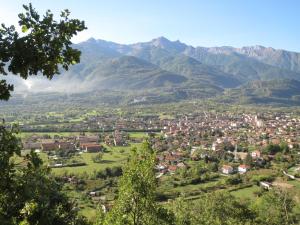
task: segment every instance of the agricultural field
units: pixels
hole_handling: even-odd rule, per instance
[[[77,157],[82,160],[82,162],[86,163],[86,166],[71,167],[55,168],[52,169],[53,173],[57,175],[68,174],[72,173],[70,174],[79,175],[84,173],[86,174],[90,174],[97,170],[103,170],[108,167],[119,166],[123,166],[126,161],[127,160],[130,153],[130,149],[134,147],[139,147],[140,144],[130,144],[130,146],[118,147],[120,146],[112,147],[108,147],[107,145],[107,151],[104,152],[103,157],[100,163],[97,163],[93,162],[92,157],[96,156],[99,153],[83,153]]]
[[[106,201],[113,201],[115,197],[115,191],[117,187],[117,180],[113,178],[106,180],[96,178],[98,172],[113,168],[121,168],[125,165],[130,154],[130,150],[135,147],[139,147],[142,143],[131,143],[127,146],[108,146],[102,143],[106,149],[100,162],[94,162],[93,159],[98,153],[87,153],[77,154],[70,159],[72,160],[81,161],[87,165],[82,166],[55,168],[51,169],[52,174],[56,177],[61,177],[66,176],[70,177],[74,176],[79,178],[83,183],[82,187],[78,184],[75,185],[71,184],[65,184],[63,188],[64,192],[75,201],[77,202],[81,214],[92,220],[96,215],[99,202],[95,202],[88,194],[89,192],[97,190],[104,192]],[[49,156],[45,152],[40,152],[39,155],[46,165],[49,163]],[[67,133],[47,133],[47,135],[54,136],[54,135],[65,136],[75,135],[72,133]],[[133,136],[140,137],[146,137],[146,134],[133,133]],[[24,150],[23,155],[29,152],[29,150]],[[108,183],[110,183],[111,187],[107,187]],[[114,183],[113,186],[110,182]]]
[[[260,191],[262,189],[258,186],[254,185],[253,186],[240,189],[232,191],[231,190],[231,194],[235,196],[236,197],[243,199],[248,199],[253,200],[257,197],[256,193]]]
[[[21,132],[17,135],[22,139],[24,139],[32,136],[35,135],[41,136],[46,135],[52,138],[54,138],[56,136],[64,137],[75,136],[80,134],[80,132]]]

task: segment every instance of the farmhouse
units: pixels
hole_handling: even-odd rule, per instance
[[[183,168],[184,169],[188,167],[182,162],[178,163],[177,166],[179,168]]]
[[[80,147],[84,152],[94,153],[95,152],[100,152],[102,150],[102,146],[98,144],[92,143],[83,143],[85,144],[81,144]]]
[[[171,165],[168,167],[168,171],[172,174],[174,174],[178,168],[176,165]]]
[[[99,142],[99,137],[97,136],[78,136],[77,139],[81,145],[81,143],[95,143]]]
[[[233,172],[233,167],[229,165],[223,165],[221,171],[223,172],[221,173],[228,174],[232,174]]]
[[[42,143],[41,146],[42,151],[54,151],[58,149],[59,148],[58,143],[54,142],[52,143]]]
[[[242,165],[239,165],[238,170],[239,173],[246,173],[250,168],[250,166],[244,164],[240,164]]]
[[[75,149],[75,145],[70,142],[59,142],[58,145],[59,149],[64,150],[74,150]]]
[[[254,159],[260,158],[261,156],[261,152],[258,150],[251,152],[251,157]]]
[[[24,142],[22,143],[23,149],[41,149],[41,142],[35,142],[27,141],[29,142]]]

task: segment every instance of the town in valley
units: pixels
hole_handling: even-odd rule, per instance
[[[97,205],[101,204],[105,207],[110,207],[116,195],[117,181],[122,172],[122,166],[127,161],[131,150],[140,146],[146,141],[150,143],[156,154],[156,176],[159,181],[158,193],[158,200],[162,202],[171,200],[183,195],[186,199],[196,199],[201,193],[224,189],[239,197],[254,199],[261,191],[276,188],[284,188],[294,193],[297,200],[300,196],[300,116],[297,112],[265,111],[249,113],[245,110],[236,112],[223,110],[222,112],[197,110],[193,113],[167,114],[166,112],[155,115],[135,115],[134,113],[116,114],[108,116],[94,112],[89,115],[85,114],[84,120],[71,123],[64,123],[66,127],[61,127],[62,132],[58,131],[55,124],[47,131],[43,130],[41,124],[31,123],[20,125],[23,150],[24,154],[31,150],[37,152],[52,171],[63,183],[72,196],[76,196],[79,206],[93,216]],[[48,119],[53,120],[54,114]]]

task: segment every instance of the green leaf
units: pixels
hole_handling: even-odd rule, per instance
[[[28,31],[28,27],[25,25],[23,25],[22,28],[22,32],[25,33]]]

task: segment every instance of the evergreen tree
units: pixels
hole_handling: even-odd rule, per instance
[[[248,153],[247,154],[243,162],[244,162],[245,165],[252,166],[253,162],[251,155]]]

